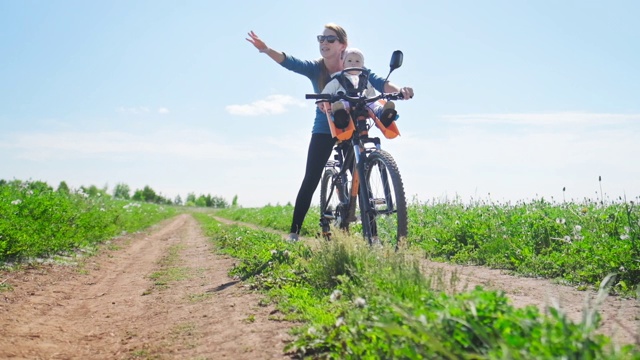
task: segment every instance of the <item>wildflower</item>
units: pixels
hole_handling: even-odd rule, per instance
[[[566,236],[563,238],[563,242],[564,241],[568,243],[572,243],[571,238],[570,236]]]
[[[283,253],[283,254],[285,258],[289,258],[290,254],[291,253],[287,250],[286,249]]]
[[[625,272],[625,270],[626,270],[624,266],[620,266],[619,271],[621,272]]]
[[[273,249],[275,250],[271,250],[270,252],[272,256],[275,256],[277,254],[277,250]]]
[[[366,300],[360,297],[359,297],[354,300],[354,304],[358,307],[362,308],[363,307],[366,305]]]
[[[22,201],[21,199],[17,199],[17,200],[12,201],[11,204],[14,205],[19,205]]]
[[[577,225],[574,227],[574,231],[576,232],[580,232],[582,229],[583,228],[579,225]]]
[[[556,218],[556,223],[561,224],[565,224],[566,220],[563,218]]]
[[[316,329],[313,327],[309,327],[307,331],[307,334],[310,335],[316,335],[317,333]]]
[[[627,234],[624,234],[620,236],[620,239],[623,240],[627,240],[631,237]]]
[[[340,317],[336,320],[335,327],[339,327],[347,324],[345,323],[347,322],[345,322],[343,317]]]
[[[427,325],[426,316],[423,314],[422,314],[418,317],[418,321],[424,325],[426,326]]]
[[[330,296],[330,301],[333,302],[334,302],[340,299],[342,295],[342,292],[339,290],[334,290]]]

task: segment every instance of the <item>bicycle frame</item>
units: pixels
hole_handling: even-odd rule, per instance
[[[362,104],[357,104],[353,114],[356,130],[348,141],[340,142],[335,146],[337,161],[327,164],[334,168],[341,167],[332,180],[330,199],[340,184],[345,184],[348,170],[352,176],[350,189],[343,188],[342,191],[348,190],[348,198],[346,203],[347,207],[341,221],[347,223],[355,221],[356,199],[359,195],[360,203],[361,217],[367,217],[374,216],[375,209],[373,209],[369,200],[369,189],[366,181],[359,181],[365,178],[365,161],[368,153],[376,149],[381,149],[379,137],[369,137],[368,133],[371,126],[367,120],[375,117],[369,109],[364,109]],[[375,235],[375,229],[370,226],[371,222],[362,218],[363,236],[368,239]],[[330,237],[329,219],[323,216],[321,222],[324,237]],[[329,210],[325,208],[320,210],[323,215]],[[328,200],[326,207],[330,206]],[[366,146],[370,143],[374,146]],[[328,112],[326,116],[331,116]]]

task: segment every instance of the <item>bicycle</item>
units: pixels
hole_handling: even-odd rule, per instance
[[[337,76],[343,76],[349,72],[360,72],[359,79],[360,86],[352,93],[324,94],[307,94],[305,99],[315,99],[319,102],[333,102],[346,99],[350,105],[350,121],[346,128],[340,129],[335,126],[330,109],[326,111],[332,134],[337,140],[334,159],[327,162],[321,181],[320,203],[321,213],[320,225],[322,230],[322,236],[330,241],[332,235],[331,226],[349,232],[349,225],[360,220],[363,236],[369,245],[380,245],[384,242],[395,243],[396,250],[407,234],[407,208],[403,182],[397,164],[391,155],[381,148],[380,137],[369,137],[369,130],[374,126],[378,127],[386,138],[391,139],[400,135],[394,120],[386,127],[366,105],[379,100],[397,100],[403,98],[401,93],[382,93],[370,98],[363,95],[370,71],[365,68],[346,68]],[[389,75],[402,64],[403,54],[398,50],[392,54]]]

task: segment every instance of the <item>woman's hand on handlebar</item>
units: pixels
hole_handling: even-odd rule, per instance
[[[399,87],[391,83],[387,82],[384,89],[385,91],[390,93],[394,92],[398,92],[402,94],[404,99],[408,100],[412,98],[414,94],[413,89],[410,87]]]
[[[403,87],[399,89],[399,91],[403,96],[403,98],[407,100],[413,98],[414,93],[412,88],[410,87]]]

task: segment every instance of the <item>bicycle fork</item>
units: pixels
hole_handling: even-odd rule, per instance
[[[356,159],[356,174],[354,174],[354,184],[351,196],[353,203],[355,209],[355,190],[358,189],[360,201],[360,211],[363,235],[369,244],[371,245],[372,237],[377,235],[377,229],[373,220],[374,219],[374,215],[370,200],[371,196],[369,186],[366,180],[365,170],[365,162],[362,157],[367,153],[363,150],[361,151],[360,145],[354,145],[354,151]]]

